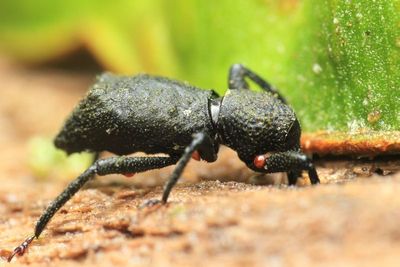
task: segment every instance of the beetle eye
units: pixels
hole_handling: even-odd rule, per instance
[[[257,155],[254,159],[253,163],[255,164],[253,165],[260,169],[264,168],[266,159],[267,159],[267,156],[265,155]]]

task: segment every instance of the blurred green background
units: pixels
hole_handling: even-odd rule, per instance
[[[227,88],[227,70],[232,63],[243,63],[267,79],[281,90],[295,109],[306,132],[323,131],[337,131],[353,133],[374,131],[397,132],[400,128],[400,0],[357,1],[341,0],[251,0],[244,1],[226,0],[213,1],[195,0],[113,0],[62,1],[46,0],[1,0],[0,5],[0,51],[17,60],[30,64],[36,64],[70,55],[82,48],[104,69],[119,73],[130,74],[145,72],[169,76],[185,80],[200,87],[213,88],[222,94]]]

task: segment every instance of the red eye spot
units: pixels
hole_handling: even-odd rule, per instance
[[[264,155],[259,155],[255,157],[253,162],[256,167],[260,169],[264,168],[265,164],[265,161],[267,157]]]
[[[197,150],[193,152],[191,157],[195,160],[200,161],[201,158],[199,153]]]

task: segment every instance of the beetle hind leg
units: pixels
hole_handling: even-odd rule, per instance
[[[34,235],[26,239],[21,245],[14,249],[14,252],[7,258],[10,262],[15,255],[22,256],[27,250],[33,239],[38,238],[50,220],[59,209],[77,192],[83,187],[83,185],[94,177],[94,175],[120,174],[138,172],[159,168],[160,168],[177,163],[177,158],[171,157],[130,157],[123,156],[119,157],[114,157],[98,160],[83,173],[70,183],[67,187],[47,208],[41,216],[38,221],[35,228]]]

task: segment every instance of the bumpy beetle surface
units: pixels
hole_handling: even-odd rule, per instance
[[[109,151],[119,155],[124,155],[139,151],[150,153],[165,153],[171,155],[182,155],[183,151],[191,142],[195,133],[203,131],[213,137],[213,129],[208,110],[209,101],[212,97],[213,92],[196,88],[190,85],[164,78],[145,75],[140,75],[133,77],[118,76],[107,73],[100,76],[87,95],[76,108],[55,140],[56,146],[63,149],[69,153],[85,151]]]
[[[319,179],[312,162],[301,152],[299,143],[301,131],[296,115],[277,90],[255,73],[239,64],[235,64],[230,68],[228,84],[230,88],[223,97],[219,97],[212,91],[201,90],[188,84],[164,78],[145,75],[130,77],[104,74],[99,77],[86,96],[79,104],[68,119],[55,140],[56,146],[70,153],[87,150],[93,152],[110,151],[120,156],[96,160],[93,165],[71,183],[50,205],[39,219],[36,225],[34,235],[26,239],[9,257],[9,262],[16,255],[23,255],[31,242],[40,235],[51,218],[81,187],[95,175],[104,175],[114,173],[129,174],[177,164],[164,189],[161,202],[166,203],[170,193],[191,157],[211,162],[216,160],[219,145],[224,144],[237,151],[239,158],[255,171],[267,173],[283,171],[287,172],[289,184],[295,184],[302,170],[307,170],[312,184],[318,183]],[[124,156],[137,151],[149,153],[164,153],[168,156],[148,157],[134,157]],[[246,78],[251,79],[262,88],[263,92],[250,91]],[[161,201],[150,201],[146,204],[153,204]]]
[[[300,126],[292,109],[288,105],[283,105],[281,101],[268,92],[256,92],[243,89],[235,89],[227,92],[222,101],[220,112],[218,119],[218,130],[222,138],[222,143],[232,148],[238,152],[238,156],[248,165],[253,164],[254,156],[264,154],[267,152],[277,152],[281,151],[295,150],[299,148],[300,132]]]

